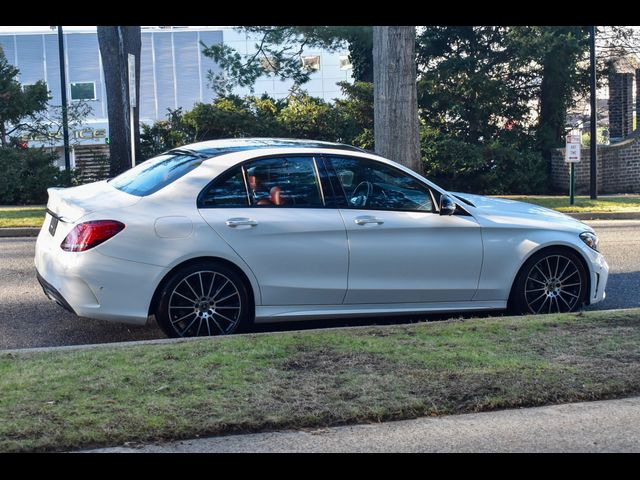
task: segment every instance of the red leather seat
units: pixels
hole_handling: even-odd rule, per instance
[[[270,191],[270,199],[273,204],[278,206],[283,205],[289,203],[280,186],[273,186]]]

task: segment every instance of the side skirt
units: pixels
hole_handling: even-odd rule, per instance
[[[279,306],[256,306],[255,323],[266,323],[333,318],[403,315],[419,313],[433,313],[484,310],[497,310],[506,309],[507,301],[468,301],[466,302],[437,302],[420,304],[416,303],[394,304],[364,304],[342,305],[311,305]]]

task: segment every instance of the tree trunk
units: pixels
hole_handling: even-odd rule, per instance
[[[98,26],[97,32],[104,73],[107,98],[109,129],[110,167],[112,177],[132,167],[131,148],[129,96],[128,79],[128,53],[134,54],[136,58],[135,66],[136,74],[136,106],[133,110],[134,115],[135,149],[137,162],[139,162],[140,144],[139,123],[140,79],[141,26]]]
[[[400,163],[420,173],[422,169],[421,165],[416,75],[415,44],[416,35],[414,26],[373,26],[374,99],[374,132],[375,150],[377,154]]]
[[[5,147],[6,147],[6,128],[3,120],[0,120],[0,146]]]

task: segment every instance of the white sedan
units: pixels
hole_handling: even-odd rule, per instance
[[[35,262],[38,278],[48,296],[79,316],[144,325],[152,314],[169,337],[227,334],[236,332],[252,323],[341,317],[507,309],[517,312],[550,313],[572,311],[604,299],[609,266],[598,250],[596,234],[591,227],[560,213],[529,204],[474,195],[449,193],[402,165],[350,146],[316,141],[273,139],[238,139],[201,142],[175,149],[145,162],[111,180],[64,189],[50,189],[45,221],[37,240]]]

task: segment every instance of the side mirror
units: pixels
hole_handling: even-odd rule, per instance
[[[450,196],[442,194],[440,199],[440,203],[439,214],[442,216],[446,215],[447,216],[453,215],[456,209],[456,204]]]

